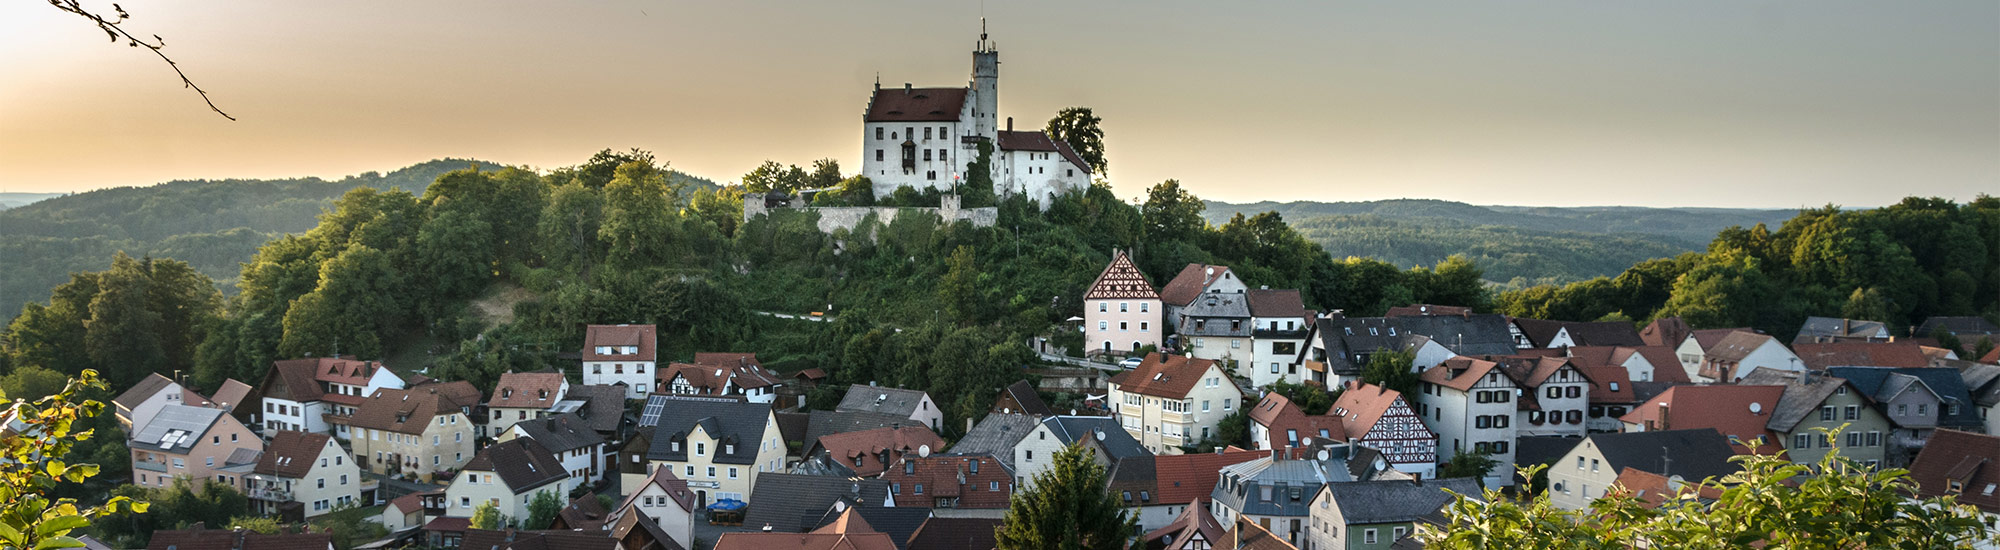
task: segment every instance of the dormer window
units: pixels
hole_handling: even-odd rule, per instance
[[[512,388],[502,388],[502,398],[504,399],[511,398],[512,392]]]

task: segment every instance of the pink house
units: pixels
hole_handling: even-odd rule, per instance
[[[1093,283],[1083,297],[1085,310],[1083,331],[1087,354],[1126,354],[1145,346],[1159,347],[1165,330],[1162,325],[1163,311],[1161,297],[1124,251],[1115,252],[1112,261]]]

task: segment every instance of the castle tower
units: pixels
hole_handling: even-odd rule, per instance
[[[997,103],[998,53],[993,43],[988,38],[985,27],[985,21],[982,17],[980,38],[973,54],[974,61],[972,91],[974,98],[974,130],[976,135],[992,140],[997,140]]]

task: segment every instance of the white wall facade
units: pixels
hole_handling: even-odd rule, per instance
[[[1540,387],[1534,389],[1541,410],[1535,411],[1518,411],[1516,431],[1522,436],[1555,436],[1580,437],[1587,434],[1590,382],[1574,368],[1566,366],[1550,376]],[[1558,413],[1562,415],[1560,421],[1555,420]]]
[[[1307,329],[1304,319],[1293,317],[1252,317],[1253,328],[1249,374],[1254,386],[1261,387],[1276,382],[1301,383],[1304,379],[1304,373],[1296,361],[1300,350],[1306,346]]]
[[[692,540],[693,512],[684,508],[659,484],[646,484],[632,499],[632,505],[627,509],[627,513],[634,512],[641,513],[650,518],[683,548],[694,548]]]
[[[1153,454],[1182,454],[1181,446],[1191,445],[1211,436],[1220,419],[1240,407],[1252,405],[1242,402],[1246,398],[1218,364],[1210,368],[1185,398],[1177,399],[1167,396],[1153,396],[1122,391],[1120,384],[1111,384],[1108,398],[1122,427]]]
[[[978,159],[976,145],[969,147],[960,138],[978,135],[970,132],[971,125],[967,123],[972,116],[972,98],[968,94],[968,99],[959,116],[959,121],[865,122],[863,126],[863,158],[861,175],[869,178],[877,197],[888,196],[901,187],[948,190],[954,185],[953,175],[965,177],[968,165]],[[906,170],[902,161],[904,141],[913,142],[914,167]]]
[[[481,502],[493,502],[500,513],[512,520],[525,520],[528,515],[528,505],[537,494],[548,492],[567,503],[566,493],[562,492],[566,483],[560,482],[548,483],[532,489],[517,493],[506,485],[495,472],[468,470],[459,472],[447,487],[445,515],[449,517],[472,517]]]
[[[588,361],[583,363],[583,372],[582,377],[584,385],[606,385],[623,386],[626,390],[626,399],[644,399],[649,395],[656,376],[656,363],[652,361]]]
[[[1483,447],[1498,464],[1482,481],[1485,487],[1511,486],[1514,478],[1515,450],[1518,434],[1513,422],[1517,407],[1515,397],[1518,386],[1495,367],[1468,391],[1423,382],[1418,393],[1419,411],[1425,422],[1439,437],[1438,460],[1446,461],[1460,453],[1476,451]]]
[[[272,434],[276,431],[298,431],[325,434],[330,434],[330,427],[324,420],[325,403],[320,401],[300,402],[285,399],[266,397],[264,401],[264,411],[263,415],[266,434]]]
[[[996,165],[1000,173],[995,180],[1000,189],[997,195],[1003,197],[1024,193],[1029,199],[1036,201],[1041,208],[1046,209],[1054,197],[1090,185],[1090,174],[1082,168],[1071,163],[1057,151],[998,151]]]
[[[128,416],[120,414],[123,426],[128,434],[137,433],[168,404],[184,405],[183,397],[186,389],[177,383],[170,383],[133,408]]]

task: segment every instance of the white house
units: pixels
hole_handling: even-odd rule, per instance
[[[843,412],[870,412],[890,414],[909,418],[930,428],[935,432],[940,431],[943,417],[942,411],[926,393],[922,391],[855,384],[851,386],[835,410]]]
[[[446,491],[446,517],[472,517],[480,504],[490,502],[506,517],[523,519],[528,516],[528,505],[538,493],[551,493],[561,502],[567,502],[564,480],[568,477],[563,464],[541,444],[530,438],[518,438],[504,442],[497,443],[479,451],[452,480]]]
[[[1714,340],[1712,344],[1704,344],[1704,331],[1697,331],[1694,337],[1687,338],[1678,352],[1689,379],[1698,383],[1732,383],[1759,367],[1790,372],[1802,372],[1806,368],[1798,356],[1773,337],[1748,331],[1734,331]],[[1697,360],[1694,364],[1687,363],[1691,356]]]
[[[1516,398],[1521,388],[1496,362],[1460,357],[1442,363],[1423,372],[1417,398],[1418,414],[1439,437],[1438,459],[1445,460],[1465,452],[1485,454],[1496,461],[1496,465],[1483,482],[1487,486],[1505,486],[1514,483],[1515,445],[1518,435],[1514,423],[1517,411]]]
[[[296,503],[305,518],[318,517],[343,506],[364,504],[360,500],[362,480],[359,468],[347,451],[328,435],[282,430],[274,435],[252,473],[243,479],[243,492],[251,499],[252,509],[260,515],[277,516]]]
[[[126,433],[137,433],[168,404],[200,406],[200,395],[194,395],[183,386],[154,372],[115,398],[116,416]]]
[[[779,374],[762,366],[753,353],[697,353],[693,364],[673,363],[664,371],[660,371],[659,392],[677,395],[716,396],[740,396],[749,402],[772,403],[783,380]]]
[[[1245,397],[1230,376],[1214,361],[1154,353],[1133,369],[1122,372],[1110,379],[1108,399],[1122,427],[1153,454],[1179,454],[1186,448],[1211,437],[1220,420],[1243,404]]]
[[[1197,297],[1206,293],[1233,294],[1243,294],[1247,292],[1247,285],[1237,278],[1228,266],[1190,263],[1158,291],[1167,311],[1168,323],[1177,323],[1183,309],[1194,301]]]
[[[1257,289],[1248,291],[1246,295],[1252,326],[1252,339],[1249,374],[1254,386],[1261,387],[1276,382],[1300,383],[1303,379],[1297,359],[1310,331],[1307,325],[1309,319],[1298,289],[1277,290]]]
[[[1587,433],[1587,413],[1589,409],[1590,380],[1565,357],[1502,358],[1502,367],[1514,380],[1521,391],[1516,403],[1517,411],[1515,430],[1521,436],[1551,436],[1580,437]]]
[[[497,437],[498,442],[523,437],[534,439],[555,456],[563,465],[569,476],[564,487],[566,493],[585,483],[593,483],[606,475],[605,460],[607,453],[607,442],[577,413],[566,413],[539,419],[518,421]]]
[[[267,433],[289,430],[331,434],[342,440],[350,439],[348,421],[366,397],[381,389],[402,389],[406,387],[404,380],[378,362],[362,361],[346,358],[307,358],[276,361],[261,385],[263,426]]]
[[[653,468],[651,474],[631,492],[613,513],[613,522],[625,515],[635,513],[643,514],[657,524],[677,543],[683,548],[695,548],[692,540],[693,520],[696,510],[695,497],[687,482],[675,476],[670,467]]]
[[[612,385],[625,389],[627,399],[644,399],[652,389],[657,371],[656,347],[657,341],[655,324],[619,324],[615,325],[589,325],[586,330],[584,350],[582,354],[583,382],[587,385]]]
[[[1037,475],[1052,468],[1056,454],[1072,444],[1083,444],[1095,463],[1109,471],[1122,459],[1151,455],[1131,434],[1120,428],[1117,419],[1106,417],[1053,416],[1044,418],[1015,445],[1011,459],[1017,487],[1032,488]]]
[[[487,403],[491,416],[484,428],[488,434],[498,435],[503,433],[516,422],[533,418],[541,418],[553,413],[568,394],[569,382],[560,372],[513,373],[509,372],[502,375]]]
[[[1083,297],[1085,322],[1083,327],[1086,353],[1127,354],[1146,346],[1159,347],[1166,329],[1161,325],[1163,311],[1160,296],[1124,251],[1116,251],[1110,263],[1091,285]]]

